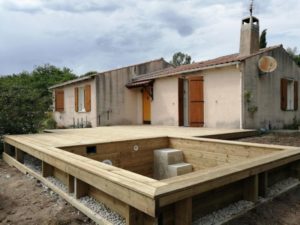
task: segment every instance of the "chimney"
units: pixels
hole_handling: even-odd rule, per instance
[[[252,10],[251,13],[250,17],[248,17],[242,20],[241,30],[240,43],[240,56],[244,56],[249,55],[256,52],[260,49],[259,44],[259,21],[256,17],[252,16]]]

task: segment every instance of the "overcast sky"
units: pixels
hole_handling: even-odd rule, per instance
[[[180,51],[190,54],[195,61],[203,60],[237,52],[239,47],[239,34],[241,18],[247,16],[249,0],[118,0],[0,0],[0,75],[15,73],[25,70],[30,71],[38,65],[49,63],[59,67],[65,66],[70,68],[78,75],[91,71],[102,71],[162,57],[169,61],[174,52]],[[278,44],[282,44],[286,47],[300,47],[299,41],[300,35],[300,7],[299,0],[266,0],[255,2],[254,14],[260,19],[261,29],[268,28],[267,38],[269,46]]]

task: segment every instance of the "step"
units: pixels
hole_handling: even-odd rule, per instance
[[[180,166],[171,167],[171,172],[172,176],[177,176],[173,174],[178,174],[182,173],[183,174],[188,173],[184,171],[190,171],[190,170],[186,164],[185,166],[181,163],[184,163],[183,158],[183,152],[180,150],[169,148],[164,148],[166,149],[162,149],[154,150],[154,178],[158,180],[170,178],[171,177],[170,172],[169,166],[172,165],[182,165]]]
[[[168,167],[168,171],[167,176],[170,177],[178,176],[183,175],[189,173],[193,171],[193,168],[191,164],[187,163],[179,163],[177,164],[169,165]]]
[[[160,161],[163,161],[168,165],[179,163],[183,162],[183,154],[181,150],[174,149],[170,148],[167,148],[163,149],[159,149],[154,151],[154,158],[156,158]]]

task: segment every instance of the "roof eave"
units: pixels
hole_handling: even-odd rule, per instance
[[[71,80],[66,82],[54,85],[48,88],[50,90],[58,88],[65,86],[66,86],[77,83],[88,80],[92,79],[98,74],[93,74],[95,75],[80,78],[74,79],[76,80]]]

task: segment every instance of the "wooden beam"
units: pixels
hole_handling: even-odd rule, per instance
[[[259,182],[258,180],[259,184],[259,196],[264,197],[266,197],[267,193],[268,183],[268,172],[263,172],[259,174]]]
[[[69,174],[68,175],[68,185],[67,183],[68,188],[68,192],[70,193],[74,193],[74,176],[73,176]]]
[[[52,166],[49,164],[43,161],[42,162],[42,176],[45,177],[53,176],[53,172],[54,170],[53,166]]]
[[[86,183],[77,178],[74,178],[74,185],[75,183],[74,188],[75,196],[78,200],[80,198],[88,195],[89,187],[90,186]]]
[[[157,219],[154,218],[149,216],[135,208],[128,205],[127,215],[125,216],[126,224],[127,225],[156,225],[158,224]]]
[[[250,177],[249,177],[244,180],[244,191],[243,196],[244,200],[255,202],[257,202],[258,198],[258,175],[254,175]]]
[[[186,199],[185,199],[175,203],[175,211],[174,215],[175,225],[191,225],[192,223],[192,198],[188,198]]]
[[[16,152],[15,156],[16,160],[20,162],[20,163],[24,163],[24,152],[21,150],[16,148]]]

